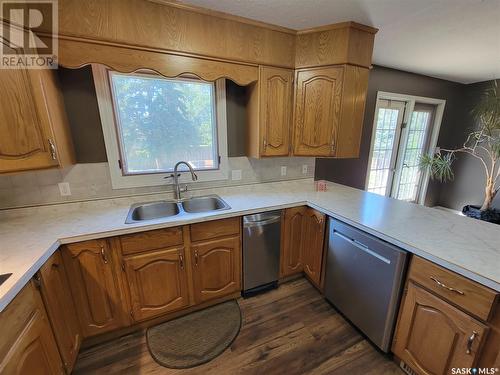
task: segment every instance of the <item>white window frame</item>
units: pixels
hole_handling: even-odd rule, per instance
[[[433,124],[431,124],[432,130],[430,135],[428,153],[431,157],[437,149],[437,143],[445,107],[447,100],[387,92],[377,91],[376,105],[373,125],[371,142],[365,182],[365,190],[367,190],[369,181],[369,170],[373,155],[377,120],[377,115],[379,108],[379,103],[383,100],[406,102],[406,107],[404,114],[403,123],[409,123],[416,103],[436,105],[436,110]],[[423,205],[425,202],[425,198],[427,193],[430,177],[430,171],[426,169],[422,177],[421,189],[419,191],[416,203]],[[408,136],[408,130],[406,126],[402,131],[401,136],[401,141],[404,145]],[[399,176],[394,176],[396,181],[391,181],[391,185],[387,188],[391,190],[390,196],[392,196],[392,186],[398,183]],[[396,170],[402,168],[398,163]],[[402,159],[398,162],[402,164]],[[404,155],[404,150],[401,151]]]
[[[120,160],[119,137],[113,106],[112,90],[107,67],[97,64],[92,64],[92,70],[97,97],[107,156],[112,186],[113,189],[117,189],[164,185],[169,182],[164,179],[172,174],[170,172],[160,173],[123,175],[120,166]],[[225,79],[220,79],[215,82],[215,103],[218,153],[220,158],[218,169],[208,170],[197,170],[198,180],[194,182],[186,177],[180,177],[187,182],[193,183],[222,180],[227,180],[229,173],[227,137],[226,96],[225,83]]]

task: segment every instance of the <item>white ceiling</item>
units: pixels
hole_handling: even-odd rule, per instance
[[[379,28],[375,41],[373,63],[376,64],[464,83],[470,83],[500,78],[500,0],[183,0],[182,2],[253,19],[294,29],[302,29],[351,20]]]

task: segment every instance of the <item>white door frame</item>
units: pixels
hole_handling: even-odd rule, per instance
[[[428,152],[431,157],[436,149],[442,120],[446,103],[446,100],[403,94],[380,91],[377,91],[376,106],[374,116],[372,132],[372,136],[370,144],[370,149],[365,182],[365,190],[368,186],[369,174],[369,164],[371,161],[373,155],[373,151],[377,119],[377,115],[379,108],[379,104],[380,100],[394,100],[406,102],[407,106],[404,115],[403,123],[408,123],[412,114],[416,103],[430,104],[436,106],[436,110],[432,127],[432,131],[430,135]],[[430,177],[430,172],[427,168],[422,177],[422,185],[420,193],[417,200],[417,204],[424,204]]]

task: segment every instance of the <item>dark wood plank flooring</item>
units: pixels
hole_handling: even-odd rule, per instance
[[[243,318],[242,330],[234,343],[220,356],[207,364],[187,370],[173,370],[162,367],[155,362],[149,354],[143,332],[139,332],[81,351],[74,374],[124,374],[129,375],[148,374],[257,374],[262,375],[283,374],[287,375],[304,374],[342,374],[357,375],[403,374],[396,364],[377,350],[333,309],[323,298],[304,278],[281,285],[278,289],[252,298],[239,300]]]

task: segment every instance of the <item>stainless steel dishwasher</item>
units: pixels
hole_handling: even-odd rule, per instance
[[[252,215],[243,216],[243,296],[250,296],[257,293],[277,286],[277,281],[279,277],[280,257],[281,227],[281,210]]]
[[[329,218],[328,249],[325,273],[325,283],[324,290],[326,299],[330,302],[348,319],[356,326],[374,343],[385,352],[389,351],[407,263],[407,252],[397,247],[339,221]]]

